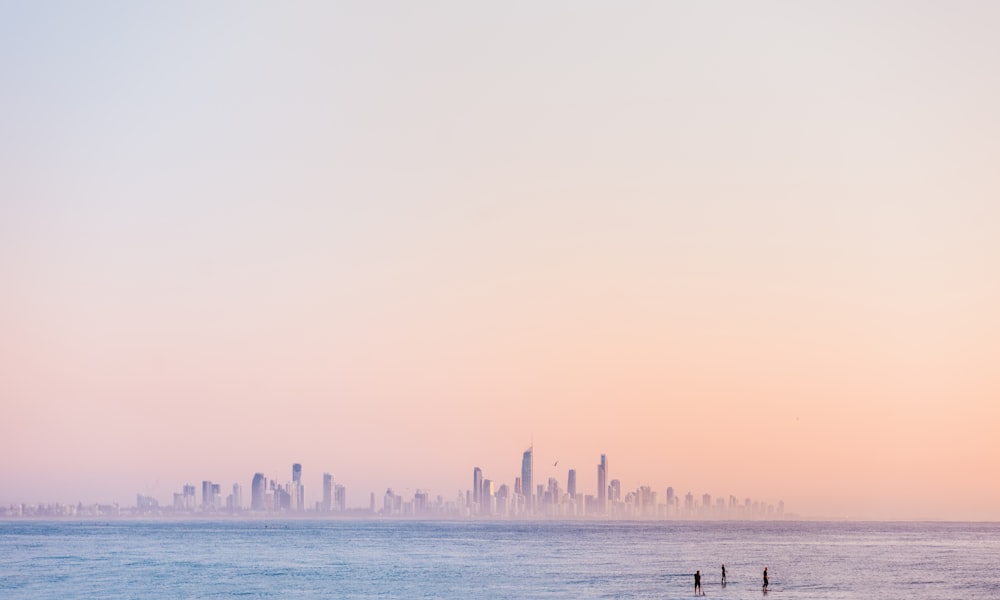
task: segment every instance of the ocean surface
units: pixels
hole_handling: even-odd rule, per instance
[[[44,521],[0,521],[0,598],[478,598],[482,599],[693,598],[693,572],[701,569],[706,599],[932,599],[995,600],[1000,598],[1000,523],[666,522],[567,522],[321,521]],[[768,566],[771,592],[760,591],[763,567]],[[720,585],[721,563],[727,566],[728,586]]]

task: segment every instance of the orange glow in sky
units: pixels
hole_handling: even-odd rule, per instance
[[[470,487],[473,468],[512,486],[523,450],[534,440],[539,483],[575,467],[580,488],[591,494],[601,453],[626,491],[640,486],[768,501],[805,517],[1000,519],[1000,177],[1000,4],[600,3],[486,5],[341,3],[303,7],[222,3],[187,5],[5,5],[0,11],[0,393],[0,502],[133,502],[136,492],[166,500],[188,482],[248,483],[257,470],[280,480],[301,462],[312,503],[325,470],[347,487],[349,506],[367,506],[369,492],[429,490],[450,499]]]

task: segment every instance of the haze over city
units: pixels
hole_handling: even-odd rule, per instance
[[[279,478],[300,462],[314,491],[325,471],[348,487],[351,507],[390,487],[405,495],[420,489],[449,498],[469,488],[473,467],[508,484],[519,474],[521,453],[534,442],[538,482],[576,468],[581,489],[595,490],[597,458],[608,454],[623,487],[780,500],[802,517],[1000,520],[1000,368],[1000,37],[1000,5],[991,3],[595,2],[543,3],[0,3],[0,502],[135,502],[137,492],[162,499],[201,480],[248,486],[255,471]]]

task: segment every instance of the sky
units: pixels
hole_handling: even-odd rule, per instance
[[[318,500],[323,471],[347,488],[348,506],[367,506],[370,493],[427,491],[450,500],[471,487],[473,467],[512,487],[525,449],[534,444],[538,482],[576,468],[579,489],[594,494],[601,453],[625,492],[640,486],[785,503],[787,512],[824,518],[1000,520],[1000,99],[1000,4],[977,2],[97,2],[2,2],[0,6],[0,479],[0,503],[134,502],[137,492],[168,502],[187,483],[248,484],[258,470],[283,483],[301,462],[308,504]]]

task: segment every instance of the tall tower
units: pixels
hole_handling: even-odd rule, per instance
[[[292,498],[292,506],[291,510],[298,511],[304,510],[304,489],[301,483],[302,471],[302,467],[300,463],[294,463],[292,466],[292,488],[290,491]]]
[[[334,505],[336,510],[343,513],[346,509],[346,489],[343,485],[335,484],[334,489]]]
[[[568,472],[567,488],[567,492],[572,499],[576,497],[576,469],[569,469]]]
[[[483,476],[482,471],[479,467],[475,467],[473,474],[473,504],[476,506],[481,508],[482,500]]]
[[[487,516],[491,516],[493,514],[494,490],[494,482],[488,479],[484,479],[482,482],[482,491],[480,497],[480,513]]]
[[[322,510],[329,513],[332,509],[333,499],[333,476],[328,473],[323,473],[323,485]]]
[[[533,480],[533,444],[529,449],[524,452],[522,458],[521,481],[523,493],[525,500],[525,511],[531,515],[534,511],[534,500],[532,484]]]
[[[215,498],[213,484],[210,480],[203,480],[202,485],[202,506],[203,510],[214,510],[215,506]]]
[[[597,470],[597,494],[600,511],[603,515],[607,513],[608,485],[608,464],[606,455],[602,454]]]
[[[266,479],[262,472],[254,475],[251,486],[251,510],[265,510]]]

